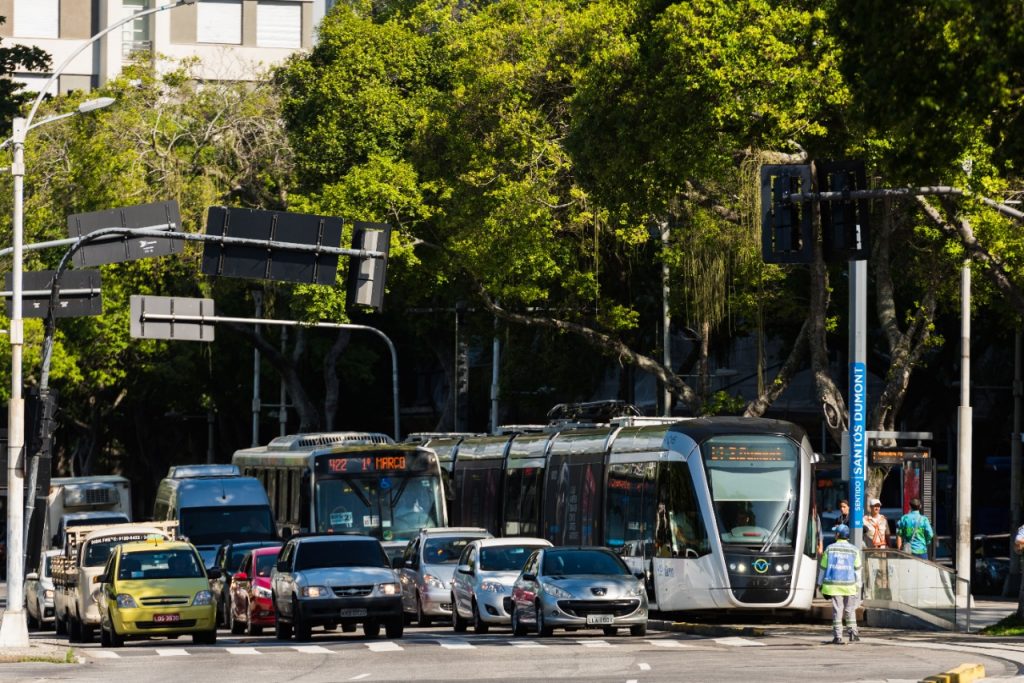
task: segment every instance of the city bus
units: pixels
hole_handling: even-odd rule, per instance
[[[444,484],[437,455],[431,450],[414,444],[396,444],[385,434],[353,432],[290,435],[275,438],[268,445],[235,451],[231,461],[243,474],[257,478],[266,488],[277,525],[282,532],[364,534],[379,538],[391,558],[400,555],[406,544],[421,528],[446,526],[448,519]]]
[[[681,419],[622,417],[605,424],[554,424],[542,432],[531,431],[496,437],[430,437],[423,444],[437,452],[454,485],[452,524],[483,527],[500,536],[542,536],[557,545],[603,545],[614,549],[634,570],[645,572],[652,609],[668,612],[692,610],[769,609],[809,610],[816,578],[816,523],[812,508],[815,481],[811,467],[817,458],[802,428],[787,422],[757,418],[720,417]]]

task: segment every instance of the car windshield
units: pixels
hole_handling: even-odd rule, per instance
[[[499,546],[482,548],[480,552],[480,561],[479,566],[482,571],[520,571],[531,552],[541,546]]]
[[[319,541],[299,544],[295,562],[295,571],[323,568],[342,567],[388,567],[389,563],[381,545],[377,541],[338,540],[336,541]]]
[[[593,575],[618,575],[629,574],[628,568],[618,557],[608,552],[597,550],[580,549],[576,550],[561,550],[545,553],[543,564],[543,575],[548,576]]]
[[[278,556],[274,554],[264,554],[256,556],[255,560],[256,564],[256,576],[261,577],[270,577],[272,571],[275,565]]]
[[[275,536],[275,527],[269,506],[262,506],[243,506],[183,508],[180,513],[180,522],[181,534],[195,545],[218,545],[228,540],[245,541],[272,540]]]
[[[258,547],[265,547],[271,544],[239,544],[230,547],[230,557],[227,566],[228,571],[233,573],[239,571],[243,561],[249,552]]]
[[[429,538],[424,542],[423,561],[427,564],[453,564],[457,563],[465,547],[477,537],[459,538],[449,538]]]
[[[55,556],[46,556],[43,566],[44,569],[43,576],[47,577],[51,577],[52,566],[52,562]]]
[[[166,550],[138,551],[126,554],[121,557],[118,573],[118,578],[122,580],[188,578],[198,578],[206,576],[203,567],[195,552],[187,549],[170,549]]]
[[[81,518],[76,518],[66,519],[65,528],[84,526],[97,526],[102,525],[124,523],[129,521],[127,516],[123,514],[110,514],[112,515],[93,516]]]
[[[144,540],[147,534],[137,534],[135,535],[121,535],[114,537],[98,539],[92,541],[88,543],[84,550],[83,565],[89,567],[103,566],[107,561],[112,551],[120,544],[127,542]]]

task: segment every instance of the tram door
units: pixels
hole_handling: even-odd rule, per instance
[[[656,603],[653,562],[656,551],[658,534],[668,535],[668,517],[663,505],[659,510],[657,503],[657,462],[636,462],[609,465],[605,497],[606,519],[605,533],[607,545],[619,554],[633,572],[644,572],[649,598],[652,604]]]

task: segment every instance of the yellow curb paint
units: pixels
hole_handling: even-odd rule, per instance
[[[927,677],[922,679],[922,683],[971,683],[985,677],[985,670],[983,664],[964,663],[955,668],[943,673]]]

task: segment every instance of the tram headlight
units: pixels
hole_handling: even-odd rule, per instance
[[[732,562],[728,565],[730,572],[741,573],[746,573],[747,569],[747,565],[742,562]]]

